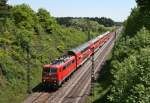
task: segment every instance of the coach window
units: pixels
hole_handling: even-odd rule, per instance
[[[81,59],[81,57],[78,58]]]
[[[68,68],[71,64],[71,63],[70,61],[67,66]]]
[[[64,70],[68,67],[66,66],[64,66],[63,69]]]
[[[72,64],[75,62],[73,59]]]

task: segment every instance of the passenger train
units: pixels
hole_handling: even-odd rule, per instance
[[[93,39],[77,47],[70,50],[64,55],[55,60],[50,64],[47,64],[43,66],[42,79],[42,84],[45,85],[51,85],[56,87],[60,87],[64,81],[70,77],[74,72],[75,71],[81,66],[92,56],[93,52],[97,52],[103,45],[111,39],[115,37],[116,33],[114,32],[109,32],[109,31],[105,33],[101,35],[100,35]]]

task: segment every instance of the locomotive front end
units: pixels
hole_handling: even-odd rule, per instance
[[[50,65],[45,65],[43,68],[42,79],[42,83],[46,85],[57,85],[58,80],[57,75],[57,71],[58,71],[57,67],[54,67]]]

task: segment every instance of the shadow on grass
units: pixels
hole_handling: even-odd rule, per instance
[[[94,101],[93,103],[111,103],[109,102],[108,102],[107,98],[107,94],[110,94],[108,93],[107,93],[100,98]]]

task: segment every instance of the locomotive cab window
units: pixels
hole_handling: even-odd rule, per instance
[[[49,73],[56,73],[57,72],[57,68],[44,68],[44,72]]]
[[[55,68],[50,68],[50,72],[52,73],[56,73],[57,71],[57,69]]]

